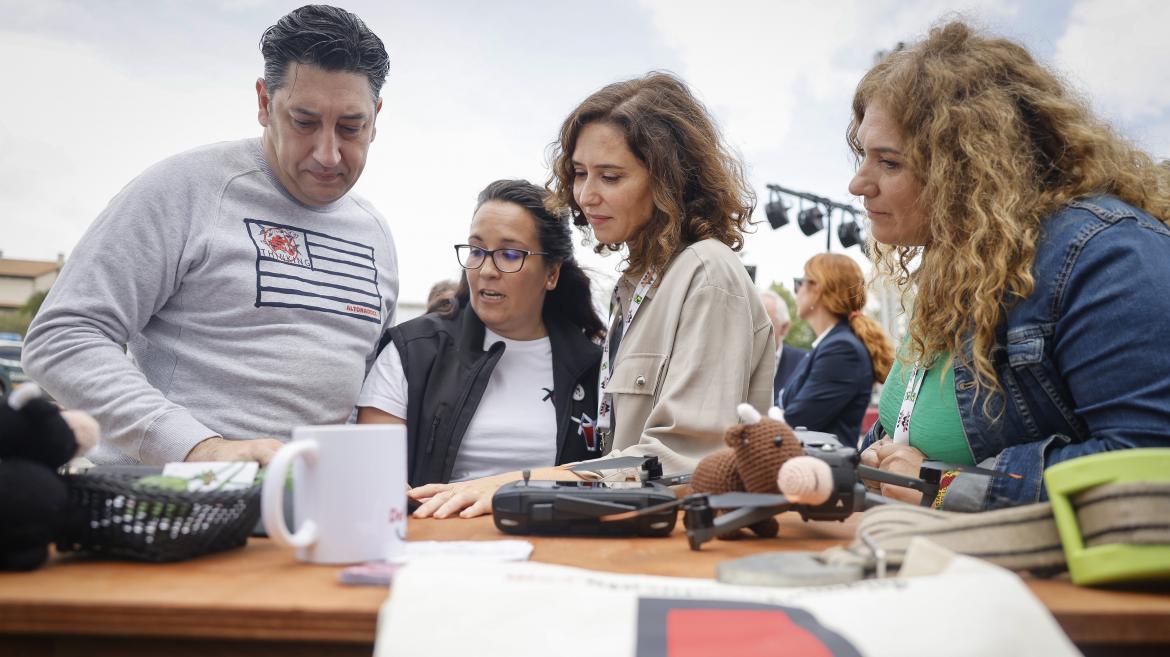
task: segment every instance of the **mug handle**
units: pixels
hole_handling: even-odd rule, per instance
[[[262,487],[261,504],[263,523],[268,536],[279,544],[296,548],[306,548],[317,541],[317,524],[311,519],[306,519],[299,530],[294,534],[290,533],[284,521],[284,488],[290,466],[295,458],[304,455],[306,459],[312,461],[316,457],[318,445],[315,440],[303,440],[286,444],[279,449],[269,463]]]

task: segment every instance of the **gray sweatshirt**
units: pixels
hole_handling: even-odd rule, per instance
[[[353,407],[383,329],[391,325],[399,287],[395,246],[383,218],[366,202],[350,194],[326,207],[304,206],[287,194],[268,168],[258,138],[212,145],[174,156],[148,169],[119,193],[82,237],[29,329],[23,352],[24,366],[33,379],[65,406],[91,412],[101,424],[104,442],[89,458],[100,463],[163,463],[182,460],[196,444],[212,435],[232,439],[268,437],[287,439],[293,426],[345,422]]]

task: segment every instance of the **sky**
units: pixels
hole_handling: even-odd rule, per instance
[[[855,165],[844,140],[853,89],[878,52],[919,37],[946,17],[960,16],[992,32],[1018,40],[1057,71],[1124,135],[1159,158],[1170,158],[1170,42],[1163,33],[1170,20],[1170,3],[1153,0],[991,0],[960,2],[871,0],[775,1],[607,0],[569,3],[551,0],[402,0],[344,3],[382,37],[390,56],[390,71],[366,170],[354,190],[382,211],[397,242],[402,301],[421,302],[433,282],[459,274],[451,245],[465,241],[476,195],[492,179],[521,177],[543,184],[548,176],[548,148],[565,116],[585,97],[608,83],[666,69],[683,77],[716,118],[728,143],[744,160],[758,203],[742,259],[757,266],[760,287],[800,275],[804,261],[825,249],[825,232],[805,237],[793,223],[774,232],[764,220],[769,182],[860,206],[846,190]],[[52,259],[77,247],[90,223],[119,189],[152,163],[197,145],[259,135],[254,86],[263,69],[257,43],[264,29],[300,3],[261,0],[139,1],[0,0],[0,233],[0,250],[6,258]],[[595,275],[595,293],[606,297],[621,258],[597,256],[581,245],[577,256]],[[846,252],[862,261],[857,247]]]

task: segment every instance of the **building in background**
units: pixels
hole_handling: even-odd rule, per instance
[[[11,259],[2,257],[4,253],[0,252],[0,312],[14,313],[20,310],[35,293],[47,291],[55,281],[64,263],[64,254],[60,254],[56,261]]]

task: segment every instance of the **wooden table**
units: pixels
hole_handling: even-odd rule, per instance
[[[176,564],[162,565],[95,561],[59,556],[48,566],[32,573],[0,574],[0,655],[166,655],[370,655],[378,610],[386,595],[385,588],[343,586],[337,582],[338,567],[306,565],[295,561],[291,552],[262,539],[252,539],[246,548]],[[697,553],[688,549],[680,524],[672,537],[659,539],[533,538],[535,561],[619,572],[709,578],[723,560],[771,550],[821,550],[850,538],[852,523],[805,523],[782,515],[782,538],[767,540],[713,541]],[[1061,581],[1032,581],[1029,585],[1073,639],[1091,654],[1112,654],[1120,649],[1132,654],[1170,654],[1170,594],[1109,592],[1078,588]],[[469,520],[410,520],[411,539],[501,539],[488,517]]]

